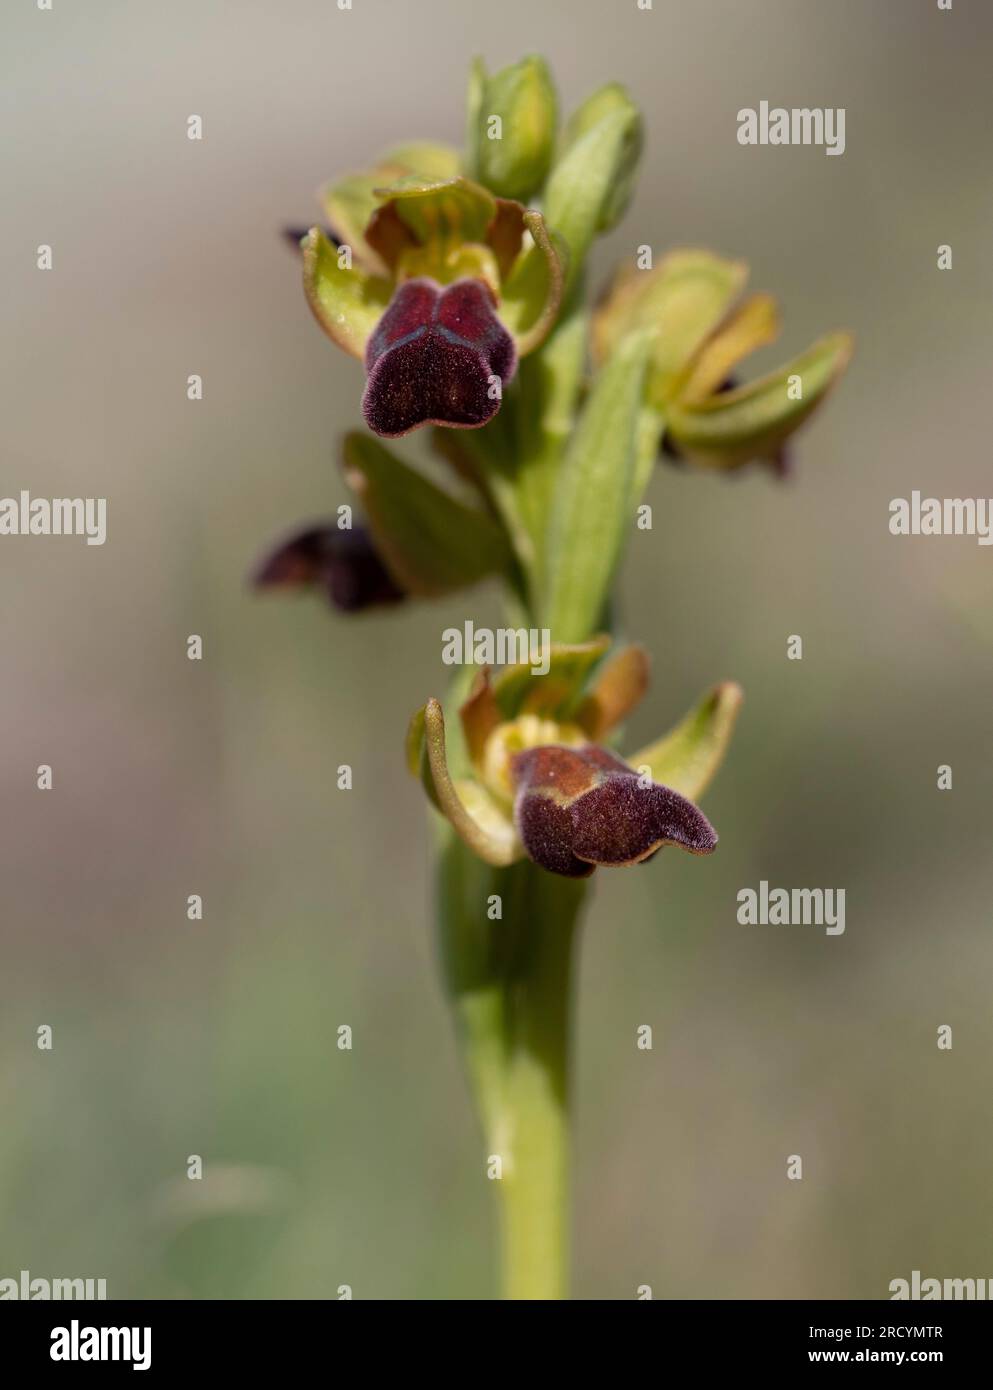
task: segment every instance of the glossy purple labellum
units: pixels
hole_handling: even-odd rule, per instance
[[[351,612],[374,606],[398,602],[406,596],[390,575],[376,551],[366,527],[341,530],[333,525],[307,527],[294,533],[266,555],[251,578],[256,588],[323,586],[331,602],[339,610]]]
[[[495,313],[492,295],[482,280],[462,279],[442,289],[434,280],[417,277],[401,284],[370,338],[366,350],[367,383],[361,406],[368,426],[378,435],[395,438],[425,424],[474,429],[485,424],[499,409],[502,388],[512,379],[517,364],[514,342]]]
[[[635,771],[615,755],[593,744],[582,747],[544,746],[517,754],[512,763],[516,787],[514,814],[517,831],[530,858],[549,871],[571,877],[587,877],[597,865],[627,865],[642,862],[666,844],[677,845],[695,854],[711,853],[718,841],[712,826],[694,804],[676,792],[657,783],[643,783]]]

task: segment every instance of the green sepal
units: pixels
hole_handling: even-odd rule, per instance
[[[411,716],[405,736],[405,759],[409,772],[420,781],[431,803],[439,813],[444,814],[435,787],[427,754],[425,717],[426,707],[422,706]]]
[[[346,479],[362,501],[379,554],[398,583],[411,594],[433,596],[470,586],[491,574],[505,572],[512,563],[505,537],[497,523],[487,513],[466,506],[391,454],[379,441],[356,431],[346,436],[344,443],[344,468]]]
[[[609,636],[602,634],[587,642],[552,645],[548,653],[549,670],[536,676],[528,662],[503,668],[492,680],[492,692],[503,720],[510,721],[525,713],[537,714],[552,719],[564,718],[579,704],[590,672],[601,660],[611,645]]]
[[[652,779],[694,801],[700,797],[721,765],[728,749],[743,698],[741,687],[733,682],[724,682],[714,687],[687,716],[664,737],[635,754],[626,757],[626,761],[635,769],[648,768]]]
[[[812,414],[841,374],[851,357],[853,342],[851,334],[837,333],[825,336],[797,358],[758,381],[729,392],[717,394],[698,404],[671,403],[665,423],[670,437],[682,455],[698,465],[733,470],[753,460],[773,458],[781,444]],[[791,378],[800,378],[801,399],[791,399]]]
[[[432,180],[413,174],[381,187],[375,191],[382,205],[394,204],[399,217],[420,245],[436,244],[449,248],[465,242],[484,242],[487,230],[497,211],[497,205],[491,193],[480,185],[462,176],[443,180]]]
[[[362,359],[367,341],[390,301],[392,286],[388,280],[367,274],[356,268],[343,267],[339,262],[337,249],[319,228],[311,229],[301,243],[304,288],[308,303],[317,321],[332,340],[353,356]]]
[[[459,172],[459,154],[450,147],[429,142],[410,142],[393,148],[384,155],[371,170],[347,175],[322,189],[319,196],[336,239],[352,248],[355,259],[372,272],[382,274],[388,269],[365,238],[366,228],[381,202],[373,190],[411,174],[438,180],[450,179]]]

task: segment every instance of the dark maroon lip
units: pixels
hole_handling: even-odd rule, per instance
[[[369,428],[381,436],[395,439],[427,424],[469,429],[484,426],[499,410],[503,387],[511,381],[516,370],[516,350],[512,339],[495,313],[492,295],[483,281],[463,279],[444,288],[424,276],[401,284],[367,344],[365,357],[368,377],[361,408]],[[494,378],[500,382],[499,392],[492,391]]]
[[[706,817],[689,799],[658,783],[646,782],[616,755],[594,744],[579,748],[551,745],[524,751],[513,758],[512,771],[517,787],[514,809],[515,824],[528,856],[548,871],[571,877],[586,877],[597,866],[616,866],[640,863],[665,846],[674,845],[696,854],[709,854],[716,848],[718,837]]]
[[[333,606],[343,612],[356,612],[367,608],[398,602],[406,597],[404,590],[397,585],[376,550],[368,530],[364,525],[342,530],[330,522],[298,528],[266,553],[251,575],[251,583],[258,588],[323,588]]]

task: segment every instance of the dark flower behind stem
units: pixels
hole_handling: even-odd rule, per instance
[[[341,611],[354,612],[370,607],[396,603],[407,596],[395,582],[376,551],[366,527],[341,529],[331,524],[309,526],[295,532],[267,553],[252,575],[252,583],[259,588],[284,587],[322,587],[332,604]]]
[[[709,822],[692,802],[669,788],[653,782],[645,783],[632,768],[608,751],[592,744],[579,748],[551,745],[523,751],[513,759],[513,773],[516,785],[514,816],[517,829],[528,855],[545,870],[571,877],[586,877],[598,865],[622,865],[642,862],[666,844],[677,845],[697,855],[713,852],[718,838]]]

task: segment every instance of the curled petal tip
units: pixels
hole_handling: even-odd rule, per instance
[[[717,836],[706,817],[691,802],[670,789],[655,783],[641,785],[637,777],[613,775],[578,800],[574,809],[574,851],[580,859],[605,865],[621,865],[639,863],[664,845],[676,845],[694,854],[709,854],[716,848]]]

